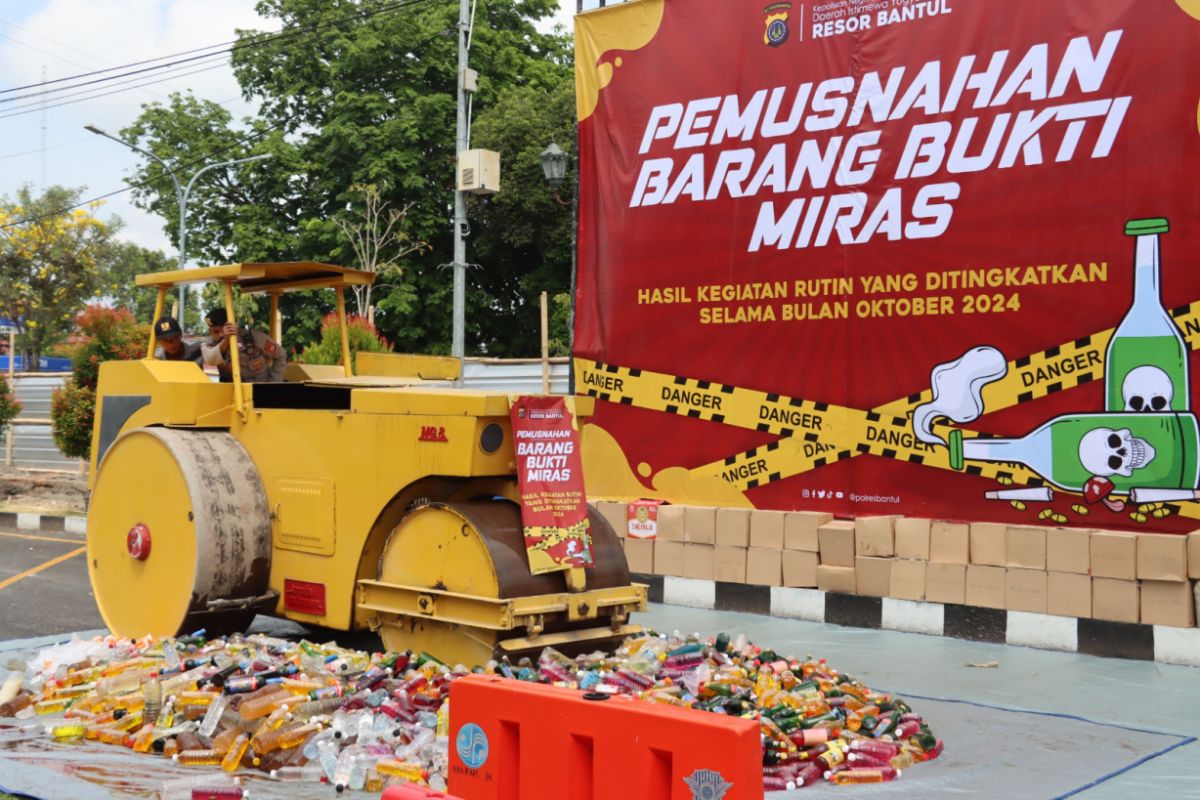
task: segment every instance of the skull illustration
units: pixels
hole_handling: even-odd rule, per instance
[[[1148,412],[1156,412],[1169,411],[1173,395],[1173,387],[1170,377],[1161,369],[1154,366],[1144,365],[1131,370],[1123,380],[1122,391],[1125,411]]]
[[[1090,473],[1096,476],[1107,477],[1112,475],[1131,476],[1133,471],[1149,464],[1155,458],[1155,449],[1144,439],[1133,437],[1129,429],[1114,430],[1107,428],[1097,428],[1084,435],[1079,444],[1079,457],[1082,464]]]

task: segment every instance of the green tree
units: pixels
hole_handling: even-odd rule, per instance
[[[4,375],[0,373],[0,443],[3,443],[12,422],[21,412],[22,406],[16,399],[14,391],[9,385]]]
[[[116,306],[131,310],[138,321],[151,323],[156,301],[156,293],[152,288],[137,287],[135,280],[138,275],[173,270],[177,268],[177,259],[166,255],[162,251],[148,249],[131,242],[113,242],[99,278],[101,283],[100,292]],[[185,328],[190,331],[197,330],[200,318],[199,311],[192,302],[186,310],[188,319]],[[173,294],[167,297],[168,304],[165,313],[169,313]]]
[[[280,22],[282,37],[244,31],[232,61],[245,98],[259,103],[260,115],[235,126],[226,113],[207,101],[176,95],[168,105],[151,105],[123,134],[171,163],[218,151],[223,159],[267,151],[273,157],[227,179],[236,182],[196,192],[189,205],[189,251],[208,261],[315,260],[352,265],[356,256],[336,222],[358,200],[357,186],[374,185],[391,208],[407,209],[405,234],[430,245],[429,251],[406,258],[403,272],[376,290],[376,325],[400,350],[445,353],[450,345],[451,274],[444,267],[452,250],[447,214],[453,193],[457,6],[448,2],[397,6],[374,0],[261,0],[258,13]],[[540,34],[533,23],[555,13],[557,0],[479,0],[472,39],[471,65],[480,75],[472,108],[481,121],[511,87],[526,87],[546,98],[571,90],[570,40],[562,34]],[[568,257],[554,257],[555,280],[523,278],[547,261],[512,246],[488,245],[509,226],[560,227],[569,232],[569,214],[560,213],[526,219],[474,218],[470,253],[479,268],[469,271],[468,348],[491,354],[516,352],[510,340],[536,341],[527,324],[540,287],[565,288]],[[285,343],[292,346],[315,340],[329,298],[298,295],[284,297]],[[134,199],[164,216],[168,232],[174,232],[173,188],[147,160],[135,178],[151,183]],[[561,145],[569,146],[573,110],[561,102],[565,115],[555,129]],[[519,191],[525,179],[517,178],[510,191]],[[530,142],[539,151],[547,142]]]
[[[546,181],[539,154],[553,141],[571,156],[575,149],[573,83],[564,82],[548,89],[537,86],[511,86],[475,121],[473,145],[503,153],[505,187],[499,194],[470,203],[473,226],[478,232],[472,259],[488,266],[470,274],[476,289],[472,296],[472,314],[479,314],[485,341],[494,343],[491,355],[519,357],[540,353],[539,292],[548,291],[553,299],[549,334],[557,354],[566,355],[569,338],[566,315],[557,313],[561,306],[559,294],[569,300],[571,253],[572,202],[576,172],[570,167],[563,185],[555,193]],[[491,269],[492,265],[506,265],[508,269]]]
[[[89,458],[95,407],[95,394],[100,366],[103,362],[116,359],[130,360],[145,357],[149,336],[149,324],[138,322],[129,310],[122,308],[115,309],[91,304],[75,321],[81,340],[74,346],[72,356],[72,375],[51,397],[52,434],[57,447],[68,457]]]
[[[304,348],[299,359],[303,364],[342,364],[340,328],[336,313],[326,315],[322,320],[320,339]],[[378,352],[388,352],[392,350],[390,343],[380,335],[374,326],[363,316],[352,314],[347,316],[348,343],[351,354],[352,369],[356,367],[356,356],[359,351]]]
[[[98,295],[102,261],[108,256],[110,239],[120,222],[105,223],[93,215],[99,204],[67,211],[58,211],[77,204],[83,190],[54,186],[36,198],[27,185],[18,190],[14,199],[0,198],[0,313],[14,321],[19,330],[18,345],[34,365],[42,353],[71,331],[74,318],[87,299]]]

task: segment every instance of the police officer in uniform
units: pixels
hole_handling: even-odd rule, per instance
[[[261,331],[243,328],[229,322],[225,308],[217,308],[210,311],[205,318],[211,335],[200,344],[204,364],[217,366],[221,382],[232,382],[229,351],[232,342],[238,349],[241,379],[245,382],[282,382],[287,361],[286,355],[281,347]]]
[[[156,341],[155,358],[160,360],[191,361],[199,365],[203,362],[200,344],[195,342],[189,343],[183,340],[181,327],[175,317],[165,316],[155,322],[155,331]]]

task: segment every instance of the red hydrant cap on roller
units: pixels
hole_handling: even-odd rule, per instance
[[[136,523],[129,531],[127,535],[127,550],[131,557],[137,560],[146,560],[150,554],[151,546],[151,538],[149,528],[143,523]]]

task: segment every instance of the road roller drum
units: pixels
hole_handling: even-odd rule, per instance
[[[134,637],[175,635],[206,627],[210,631],[243,629],[255,614],[253,606],[267,602],[271,541],[270,518],[265,493],[254,465],[244,447],[229,432],[142,428],[127,432],[115,441],[101,463],[89,512],[87,534],[89,572],[101,615],[115,634]]]

